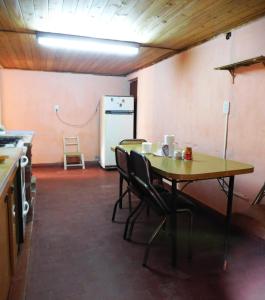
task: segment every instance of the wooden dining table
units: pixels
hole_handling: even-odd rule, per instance
[[[193,159],[189,161],[185,160],[180,160],[158,155],[158,145],[152,144],[152,153],[143,153],[149,159],[154,172],[171,181],[171,187],[172,199],[176,199],[177,191],[177,183],[214,179],[223,179],[228,178],[227,201],[225,220],[224,251],[224,256],[223,265],[224,271],[227,267],[229,239],[234,189],[234,179],[236,175],[240,175],[250,173],[254,171],[254,167],[252,165],[236,161],[221,158],[197,152],[193,153]],[[171,252],[172,258],[172,266],[175,267],[177,262],[176,250],[177,250],[176,214],[171,214],[170,221]],[[128,152],[132,150],[142,153],[142,144],[131,144],[129,145],[125,145],[119,146]],[[176,201],[171,201],[172,209],[176,210]],[[115,146],[111,149],[114,150]]]

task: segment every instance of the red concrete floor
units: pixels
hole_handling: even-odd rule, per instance
[[[29,269],[27,279],[26,300],[70,300],[94,299],[98,300],[151,299],[186,299],[265,300],[265,243],[234,233],[232,237],[229,268],[227,272],[222,272],[222,226],[204,213],[196,213],[193,240],[193,259],[190,263],[186,258],[187,249],[182,234],[179,238],[179,267],[175,271],[170,265],[170,250],[166,233],[162,234],[151,250],[149,262],[150,268],[142,268],[142,262],[145,242],[159,220],[152,213],[148,219],[144,213],[136,225],[132,243],[122,240],[123,226],[122,222],[111,223],[112,208],[118,193],[118,174],[114,171],[105,171],[95,166],[84,170],[65,170],[54,168],[44,168],[34,169],[34,174],[37,178],[37,194],[35,208]],[[117,218],[121,221],[125,219],[129,210],[118,210]],[[185,224],[179,224],[182,229]]]

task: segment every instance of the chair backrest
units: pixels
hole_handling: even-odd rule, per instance
[[[138,190],[141,190],[143,196],[151,207],[160,215],[168,214],[170,212],[170,208],[164,200],[159,194],[156,190],[152,183],[152,173],[150,161],[143,155],[137,152],[132,150],[130,154],[131,180],[133,185],[137,186]]]
[[[68,137],[63,137],[64,151],[65,153],[70,152],[80,152],[80,144],[79,137],[77,136],[70,136]]]
[[[120,147],[116,147],[115,150],[115,155],[117,168],[120,174],[128,181],[129,181],[130,177],[130,170],[129,159],[129,155],[125,150]]]
[[[136,144],[140,144],[144,142],[148,142],[144,139],[125,139],[119,142],[121,143],[118,144],[123,145]]]

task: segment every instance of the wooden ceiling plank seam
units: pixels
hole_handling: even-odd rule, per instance
[[[107,4],[108,0],[94,0],[91,5],[89,12],[89,17],[91,18],[100,17],[100,16],[104,9],[106,4]]]
[[[73,17],[76,13],[77,8],[78,4],[78,0],[64,0],[63,2],[62,13],[66,16]]]
[[[107,3],[107,4],[102,13],[102,18],[105,26],[109,26],[107,25],[113,22],[112,21],[113,18],[117,13],[121,5],[121,1],[119,0],[109,0]]]
[[[167,38],[173,35],[174,34],[180,33],[180,32],[183,27],[186,28],[188,23],[190,27],[194,24],[195,28],[196,26],[195,17],[192,13],[190,16],[187,16],[187,11],[196,11],[196,15],[204,14],[209,8],[212,1],[213,0],[206,0],[198,2],[198,6],[196,6],[196,0],[194,0],[190,2],[180,10],[179,10],[177,14],[170,19],[169,18],[167,24],[169,25],[161,31],[159,29],[154,33],[160,37],[150,43],[153,44],[158,45],[163,43],[167,45]],[[176,18],[180,19],[179,20],[177,24],[176,23]],[[185,29],[188,30],[190,29]]]
[[[26,27],[27,28],[33,29],[34,28],[35,16],[35,12],[34,7],[33,0],[19,0],[21,11]]]
[[[133,8],[130,12],[129,14],[129,18],[134,22],[136,22],[154,2],[158,0],[145,0],[147,1],[138,0],[134,7]]]
[[[137,28],[143,28],[144,24],[148,22],[151,19],[157,16],[161,10],[168,2],[168,0],[162,0],[160,1],[155,1],[145,9],[145,11],[135,20],[134,21],[132,25],[132,29],[136,31],[139,29]]]
[[[25,35],[19,34],[14,34],[18,36],[18,44],[21,50],[20,52],[26,68],[27,66],[30,70],[33,67],[31,63],[32,61],[32,56],[30,48],[26,42]]]
[[[35,21],[37,25],[35,26],[38,28],[34,28],[38,31],[50,31],[46,29],[49,28],[49,26],[45,25],[45,21],[47,25],[47,23],[49,20],[49,11],[48,0],[33,0],[35,15]]]
[[[59,17],[61,15],[62,11],[63,4],[64,0],[49,0],[48,3],[48,16],[49,20],[51,19],[55,19]]]
[[[154,13],[152,14],[151,18],[147,18],[142,21],[139,25],[137,30],[140,30],[141,27],[145,28],[146,31],[151,31],[150,29],[157,26],[161,26],[164,27],[164,26],[168,21],[172,15],[173,16],[178,15],[180,11],[187,7],[189,3],[189,1],[185,0],[180,0],[182,1],[175,2],[171,5],[167,3],[171,3],[172,2],[167,2],[160,8]]]
[[[88,15],[88,11],[90,10],[93,0],[79,0],[78,3],[76,11],[76,15],[79,16],[79,15],[84,16]]]
[[[156,28],[166,27],[169,19],[171,19],[173,15],[174,16],[182,9],[187,5],[187,0],[182,0],[184,1],[172,2],[175,4],[171,5],[167,4],[162,9],[159,14],[159,18],[155,18],[153,21],[146,24],[145,25],[145,30],[148,31],[153,34],[152,32],[155,31]],[[162,29],[158,29],[161,31],[162,31]]]
[[[34,70],[35,64],[34,58],[34,54],[32,46],[30,42],[30,35],[26,34],[28,35],[24,35],[25,40],[25,44],[26,43],[28,47],[28,51],[30,54],[31,60],[30,58],[31,62],[31,70]]]
[[[1,52],[0,59],[0,63],[4,68],[9,65],[14,66],[15,64],[14,60],[15,54],[10,46],[8,39],[6,34],[1,32],[0,35],[0,46]]]
[[[170,35],[174,35],[174,39],[178,41],[179,44],[179,40],[178,36],[182,35],[183,37],[184,35],[186,40],[189,35],[189,33],[185,32],[187,31],[186,27],[187,28],[186,24],[179,24],[177,32],[176,30],[174,26],[173,25],[173,30],[169,30],[167,33],[163,34],[163,31],[161,34],[160,32],[161,38],[156,41],[155,45],[164,44],[166,43],[169,47],[180,48],[178,43],[176,46],[176,42],[172,40],[169,44],[167,41],[167,35],[170,39]],[[204,27],[207,22],[209,21],[203,19],[201,14],[201,22],[197,19],[193,18],[194,22],[191,22],[190,29],[190,31],[192,35],[196,35],[197,33],[196,31],[200,30],[199,27],[201,23]],[[216,21],[217,24],[220,24],[219,19],[220,19],[222,14],[227,10],[227,6],[223,6],[222,8],[216,8],[212,10],[218,12],[218,21]],[[229,9],[233,12],[234,11],[235,16],[238,16],[238,10],[234,7]],[[222,19],[228,21],[232,18],[228,18],[227,13]],[[218,30],[219,33],[223,32],[222,30]],[[215,18],[214,16],[214,21],[215,22]]]
[[[26,27],[23,16],[21,10],[20,5],[18,0],[4,0],[4,2],[3,2],[5,6],[10,19],[14,24],[14,28],[17,30],[18,29],[25,29]]]
[[[3,0],[0,0],[0,16],[1,24],[2,22],[1,28],[6,29],[10,29],[15,30],[16,28],[12,22],[8,13],[7,8]]]
[[[218,16],[219,14],[220,16],[218,20],[221,20],[221,15],[225,12],[229,14],[227,11],[227,8],[224,6],[220,7],[216,7],[212,8],[211,9],[210,11],[206,10],[203,14],[197,15],[197,16],[193,18],[193,22],[191,24],[192,27],[190,31],[191,32],[195,29],[199,30],[200,26],[204,27],[202,28],[212,27],[213,24],[211,23],[215,22],[216,18],[216,15],[213,15],[213,12],[218,12]],[[227,14],[223,17],[223,21],[225,21],[229,22],[229,18],[230,19]],[[239,13],[239,8],[235,7],[236,15],[240,14]],[[219,26],[220,21],[216,22]],[[179,31],[179,35],[180,34],[184,31]],[[185,34],[186,36],[186,31]]]
[[[137,7],[138,0],[131,0],[133,1],[128,0],[126,1],[122,1],[122,3],[121,7],[117,9],[116,13],[113,15],[112,16],[109,21],[111,23],[118,23],[125,22],[125,24],[131,24],[134,22],[135,18],[133,17],[135,8]],[[136,41],[135,37],[133,40]]]
[[[209,15],[209,11],[205,11],[203,15],[207,20],[206,22],[205,19],[200,16],[200,18],[197,17],[192,19],[192,21],[189,26],[189,30],[185,28],[188,28],[183,23],[182,26],[179,26],[178,31],[174,36],[174,39],[177,39],[178,43],[177,47],[174,43],[173,45],[174,41],[171,42],[172,46],[172,47],[177,48],[179,49],[180,45],[179,47],[180,39],[176,37],[179,36],[183,36],[184,40],[189,40],[187,39],[191,36],[199,36],[201,32],[203,34],[206,30],[204,29],[208,26],[206,25],[209,21],[211,24],[212,20],[215,20],[215,17],[210,18]],[[218,13],[220,14],[222,13],[222,9],[218,7]],[[212,30],[212,23],[210,27],[209,25],[210,30]],[[190,31],[188,32],[185,31]]]
[[[191,38],[194,42],[194,44],[206,39],[211,33],[211,37],[213,37],[231,30],[232,28],[236,28],[234,27],[239,24],[237,19],[233,21],[231,20],[234,18],[227,18],[227,14],[226,17],[221,18],[222,23],[222,27],[220,28],[219,24],[221,24],[219,22],[215,25],[219,27],[214,26],[211,19],[205,22],[206,26],[210,29],[200,31],[201,33],[191,31],[191,34],[189,34],[182,38],[178,39],[178,46],[182,48],[188,46],[185,44],[189,44],[189,41]],[[245,11],[242,11],[237,13],[237,18],[242,19],[245,21],[242,23],[246,23],[247,21],[252,19],[252,16],[245,16]],[[262,15],[265,14],[265,7],[264,10],[260,12]],[[256,17],[256,13],[252,15],[254,16],[255,15]]]
[[[220,34],[228,32],[238,27],[239,27],[244,24],[245,25],[246,23],[244,22],[241,24],[236,23],[234,26],[235,27],[229,27],[225,28],[223,32],[217,33],[216,32],[215,36],[209,36],[203,40],[197,41],[199,42],[194,43],[182,48],[178,49],[178,53],[181,53],[199,45],[200,45],[210,40],[211,40],[217,36],[221,35]],[[246,22],[254,21],[253,20],[253,19],[247,19]],[[259,17],[264,17],[264,13],[262,13]],[[257,16],[256,14],[255,17]]]
[[[43,70],[42,67],[41,58],[42,60],[41,52],[41,50],[40,52],[42,46],[39,45],[36,41],[36,37],[33,35],[29,35],[28,38],[29,39],[32,51],[32,59],[37,62],[35,63],[36,67],[37,68],[33,68],[39,70]]]
[[[8,34],[3,33],[3,35],[4,43],[8,53],[10,54],[11,66],[14,67],[18,68],[20,65],[19,66],[19,61],[18,59],[16,50],[14,46],[10,41]],[[5,67],[9,65],[4,64],[4,68]]]
[[[37,31],[45,31],[47,27],[47,23],[52,25],[53,26],[55,25],[51,23],[50,24],[49,13],[49,0],[34,0],[34,6],[36,19],[36,23],[38,23],[39,24],[38,29],[40,28],[41,29]],[[43,47],[37,44],[37,41],[35,35],[33,40],[32,38],[32,43],[34,40],[39,50],[39,54],[41,59],[40,63],[42,71],[43,70],[45,70],[45,66],[47,65],[48,53]]]
[[[18,45],[19,41],[20,40],[16,38],[16,41],[14,38],[14,34],[7,34],[7,39],[10,46],[13,50],[13,52],[15,55],[15,59],[14,59],[16,67],[22,65],[23,67],[23,63],[21,57],[23,56],[23,52]],[[25,57],[23,60],[24,61]]]

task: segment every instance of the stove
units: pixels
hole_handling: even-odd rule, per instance
[[[18,143],[18,142],[21,138],[22,137],[18,137],[4,136],[0,136],[0,147],[16,147]]]

